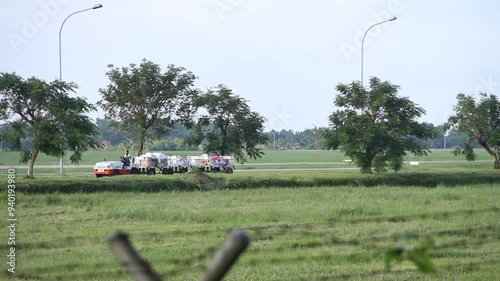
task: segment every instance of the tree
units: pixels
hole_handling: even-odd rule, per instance
[[[461,93],[457,95],[457,103],[454,107],[455,112],[454,116],[449,117],[446,127],[456,129],[467,134],[468,137],[462,146],[456,148],[455,155],[465,155],[466,159],[473,162],[477,157],[474,151],[473,142],[475,141],[491,155],[494,159],[494,169],[500,169],[500,102],[494,94],[488,95],[482,92],[477,102],[472,95],[466,95]]]
[[[339,93],[335,99],[334,104],[340,108],[329,116],[330,127],[322,132],[326,149],[340,149],[360,168],[362,173],[372,173],[372,167],[377,172],[385,171],[388,167],[396,172],[401,169],[406,151],[419,156],[426,155],[429,151],[426,147],[425,140],[434,136],[432,128],[416,121],[419,117],[425,114],[425,110],[418,106],[407,98],[397,96],[399,87],[386,81],[383,82],[374,76],[370,80],[370,90],[365,89],[359,82],[354,82],[349,85],[339,83],[336,88]]]
[[[0,113],[3,120],[12,120],[9,125],[14,129],[7,132],[7,138],[11,140],[15,147],[19,148],[21,139],[30,136],[29,148],[21,153],[20,163],[29,163],[28,172],[28,177],[33,179],[33,167],[39,153],[44,153],[50,156],[57,157],[65,156],[66,148],[74,153],[69,158],[74,165],[81,161],[83,153],[90,149],[100,148],[100,144],[96,139],[98,132],[96,125],[85,114],[97,110],[83,98],[73,98],[69,96],[69,92],[75,92],[78,86],[73,83],[69,83],[57,80],[49,83],[34,77],[24,79],[14,73],[0,73]]]
[[[210,89],[204,94],[199,97],[196,102],[197,107],[205,110],[207,112],[201,115],[195,123],[193,132],[191,136],[188,140],[188,144],[195,145],[204,143],[204,151],[207,153],[214,153],[222,156],[229,155],[233,155],[238,162],[243,163],[246,161],[246,155],[253,159],[260,158],[264,154],[259,146],[269,143],[269,139],[265,135],[263,131],[265,119],[257,113],[252,111],[248,105],[246,100],[234,94],[230,89],[223,85],[219,85],[214,89]]]
[[[427,140],[427,146],[431,149],[435,149],[452,148],[456,147],[460,145],[464,142],[467,137],[467,135],[454,129],[446,129],[445,124],[440,124],[435,126],[432,124],[428,124],[428,126],[431,126],[435,132],[435,137]]]
[[[20,128],[21,124],[14,122],[8,122],[0,125],[0,138],[2,149],[20,151],[22,147],[22,141],[21,137],[20,132],[23,132],[23,128]]]
[[[460,146],[465,142],[468,137],[469,136],[465,133],[454,129],[447,129],[449,130],[444,129],[444,130],[447,134],[446,139],[446,146],[449,148],[455,148]],[[471,145],[475,148],[480,148],[480,144],[474,143]],[[443,143],[444,141],[444,136],[443,138]]]
[[[194,87],[194,81],[198,78],[192,73],[187,71],[183,68],[169,65],[166,72],[162,72],[160,66],[144,58],[140,65],[131,64],[127,67],[117,68],[112,65],[107,66],[110,70],[106,73],[110,81],[108,87],[99,89],[103,99],[97,103],[106,111],[106,118],[114,120],[111,124],[128,133],[138,145],[136,154],[141,155],[145,146],[146,141],[160,138],[177,122],[182,122],[188,120],[194,112],[193,101],[199,92]]]
[[[300,145],[301,149],[307,149],[318,150],[322,149],[321,134],[321,133],[324,128],[319,128],[314,125],[312,129],[305,129],[304,131],[298,132],[297,133],[298,141]]]
[[[116,145],[126,140],[126,139],[123,135],[120,130],[117,129],[109,124],[112,122],[108,119],[104,118],[97,118],[95,122],[97,126],[99,133],[99,141],[109,141],[112,145]]]

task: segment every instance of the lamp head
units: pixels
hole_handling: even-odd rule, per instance
[[[393,16],[389,18],[388,21],[393,21],[397,19],[397,17],[395,16]]]
[[[96,4],[92,6],[92,9],[98,9],[104,7],[100,4]]]

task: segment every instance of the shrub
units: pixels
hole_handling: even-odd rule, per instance
[[[389,173],[385,174],[367,175],[355,173],[304,173],[300,174],[276,173],[226,174],[215,174],[205,173],[194,170],[185,174],[148,176],[144,175],[131,175],[102,178],[78,177],[21,179],[17,183],[16,191],[29,194],[38,193],[73,193],[120,192],[149,192],[172,191],[205,191],[223,189],[281,188],[310,187],[334,187],[338,186],[369,187],[383,186],[420,187],[454,186],[461,185],[496,184],[500,183],[500,173],[494,170],[490,170],[482,172],[447,172]],[[57,197],[50,199],[51,204],[57,204]],[[0,189],[5,190],[5,186]]]

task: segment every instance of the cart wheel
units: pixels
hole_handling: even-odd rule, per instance
[[[171,168],[165,168],[162,170],[162,174],[166,175],[170,175],[173,174],[173,169]]]

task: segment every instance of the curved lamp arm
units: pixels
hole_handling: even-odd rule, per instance
[[[376,26],[387,22],[396,20],[398,18],[394,16],[393,16],[388,19],[384,21],[379,22],[369,27],[364,34],[362,41],[361,50],[361,86],[363,86],[363,49],[365,38],[367,34],[372,28]]]
[[[72,16],[76,14],[91,10],[96,9],[98,9],[104,7],[100,4],[96,4],[90,8],[85,9],[74,12],[67,16],[62,23],[60,27],[59,34],[59,69],[60,79],[62,82],[62,63],[61,40],[62,30],[66,21]]]

